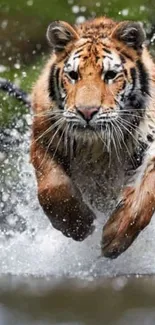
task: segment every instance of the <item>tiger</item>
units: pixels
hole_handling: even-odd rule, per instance
[[[64,21],[54,21],[48,26],[46,35],[51,51],[48,59],[32,90],[31,103],[33,114],[31,146],[30,152],[32,164],[34,168],[37,182],[38,197],[40,205],[54,227],[64,235],[76,241],[82,241],[94,232],[98,212],[105,216],[101,238],[101,255],[111,259],[116,258],[130,246],[139,234],[149,223],[155,210],[155,66],[146,44],[146,35],[141,23],[132,21],[115,21],[107,17],[98,17],[86,21],[78,25],[72,25]]]

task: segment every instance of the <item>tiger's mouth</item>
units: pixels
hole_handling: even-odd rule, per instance
[[[103,112],[103,110],[100,110],[96,108],[83,108],[81,109],[77,109],[76,112],[71,112],[67,111],[63,114],[65,118],[68,123],[77,127],[77,128],[85,130],[86,129],[92,130],[101,127],[106,127],[106,124],[109,124],[117,120],[119,113],[118,115],[118,111],[110,110],[105,111],[107,112]]]

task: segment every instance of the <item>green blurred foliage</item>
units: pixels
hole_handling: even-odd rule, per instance
[[[3,77],[17,84],[20,88],[29,93],[30,93],[33,86],[33,83],[37,78],[45,62],[46,58],[45,56],[39,56],[41,57],[37,57],[35,63],[31,64],[30,65],[26,67],[24,64],[20,66],[15,64],[14,68],[9,67],[8,66],[6,70],[2,75]],[[0,94],[0,125],[3,126],[7,126],[9,122],[11,122],[12,118],[15,116],[19,118],[25,113],[29,113],[29,108],[27,108],[21,103],[15,99],[10,97],[8,94],[2,91]]]

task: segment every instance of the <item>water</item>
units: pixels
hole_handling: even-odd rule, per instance
[[[7,134],[7,141],[5,133],[1,154],[5,159],[1,162],[1,209],[2,221],[0,235],[0,247],[1,253],[0,257],[1,273],[6,274],[43,276],[47,275],[54,276],[88,277],[109,276],[124,274],[150,274],[155,273],[155,257],[154,253],[155,249],[155,222],[153,218],[151,223],[140,235],[131,247],[117,259],[112,261],[101,257],[100,250],[100,242],[102,227],[105,221],[102,215],[99,214],[95,233],[82,242],[76,242],[64,236],[58,231],[52,227],[48,219],[44,214],[37,200],[36,183],[33,167],[29,161],[29,151],[30,131],[28,126],[26,133],[20,132],[20,120],[17,125],[10,131],[4,130]],[[26,120],[31,124],[31,117],[26,115]]]
[[[0,280],[1,289],[0,296],[0,325],[18,324],[23,325],[48,325],[52,324],[65,325],[104,325],[127,325],[131,324],[136,325],[154,325],[155,319],[154,303],[155,293],[155,285],[154,278],[146,279],[136,278],[138,279],[126,279],[125,277],[108,280],[93,281],[93,282],[74,280],[55,281],[51,278],[21,278],[21,280],[7,276]]]
[[[8,129],[1,133],[3,146],[1,146],[1,162],[0,166],[1,174],[0,178],[1,188],[0,192],[1,198],[1,213],[2,217],[0,237],[0,324],[41,325],[56,324],[70,325],[93,324],[119,324],[123,325],[130,324],[148,324],[153,325],[155,320],[155,313],[153,309],[154,289],[155,283],[154,278],[144,279],[138,275],[155,274],[155,222],[152,218],[150,225],[141,234],[130,248],[116,260],[109,260],[100,256],[100,241],[103,222],[101,215],[98,216],[97,229],[94,234],[84,241],[79,243],[65,237],[58,231],[53,228],[38,203],[36,189],[36,182],[33,169],[29,159],[29,149],[31,116],[27,115],[10,130]],[[27,125],[25,133],[21,132],[22,122]],[[122,276],[136,274],[136,279]],[[112,313],[110,308],[115,309]]]

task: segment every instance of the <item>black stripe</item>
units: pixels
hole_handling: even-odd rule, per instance
[[[117,81],[115,80],[119,81],[117,80],[122,79],[123,75],[123,73],[119,74],[119,75],[115,77],[114,81]]]
[[[74,54],[76,55],[82,52],[83,50],[83,48],[79,48]]]
[[[68,55],[64,61],[64,66],[67,64],[69,57]]]
[[[128,59],[132,61],[133,63],[134,60],[129,54],[123,51],[121,51],[121,54],[124,56]]]
[[[59,78],[60,68],[56,68],[55,71],[55,88],[58,93],[59,93]]]
[[[54,64],[51,69],[49,77],[49,84],[48,88],[49,92],[49,96],[50,96],[52,100],[56,100],[55,83],[54,85],[55,81],[55,71],[56,65]]]
[[[108,59],[113,60],[113,58],[112,58],[107,55],[103,55],[103,58],[110,58]]]
[[[104,47],[102,48],[106,53],[111,54],[111,51]]]
[[[134,90],[136,83],[137,75],[136,70],[134,67],[130,69],[130,73],[132,78],[132,84],[133,82],[132,90]]]
[[[124,69],[124,72],[126,79],[128,74],[127,73],[127,69]]]
[[[121,64],[125,64],[126,62],[125,57],[121,54],[119,54],[121,62],[123,63]]]
[[[146,71],[143,63],[139,60],[137,60],[137,66],[139,73],[139,77],[141,88],[141,92],[142,90],[143,95],[147,95],[145,94],[149,95],[149,83],[148,81],[149,79],[147,71]]]
[[[73,60],[75,60],[81,58],[82,55],[76,55],[78,56],[74,56]]]
[[[61,69],[60,68],[56,68],[55,71],[55,80],[54,84],[56,96],[57,103],[60,109],[63,109],[64,108],[62,104],[61,91],[61,86],[60,71]]]
[[[56,64],[54,64],[51,69],[50,75],[49,78],[49,95],[52,100],[57,101],[57,103],[60,109],[63,109],[61,96],[60,91],[60,87],[61,87],[60,83],[61,83],[59,76],[60,70],[61,69],[56,67]]]
[[[122,88],[122,90],[124,90],[126,86],[126,81],[124,80]]]

